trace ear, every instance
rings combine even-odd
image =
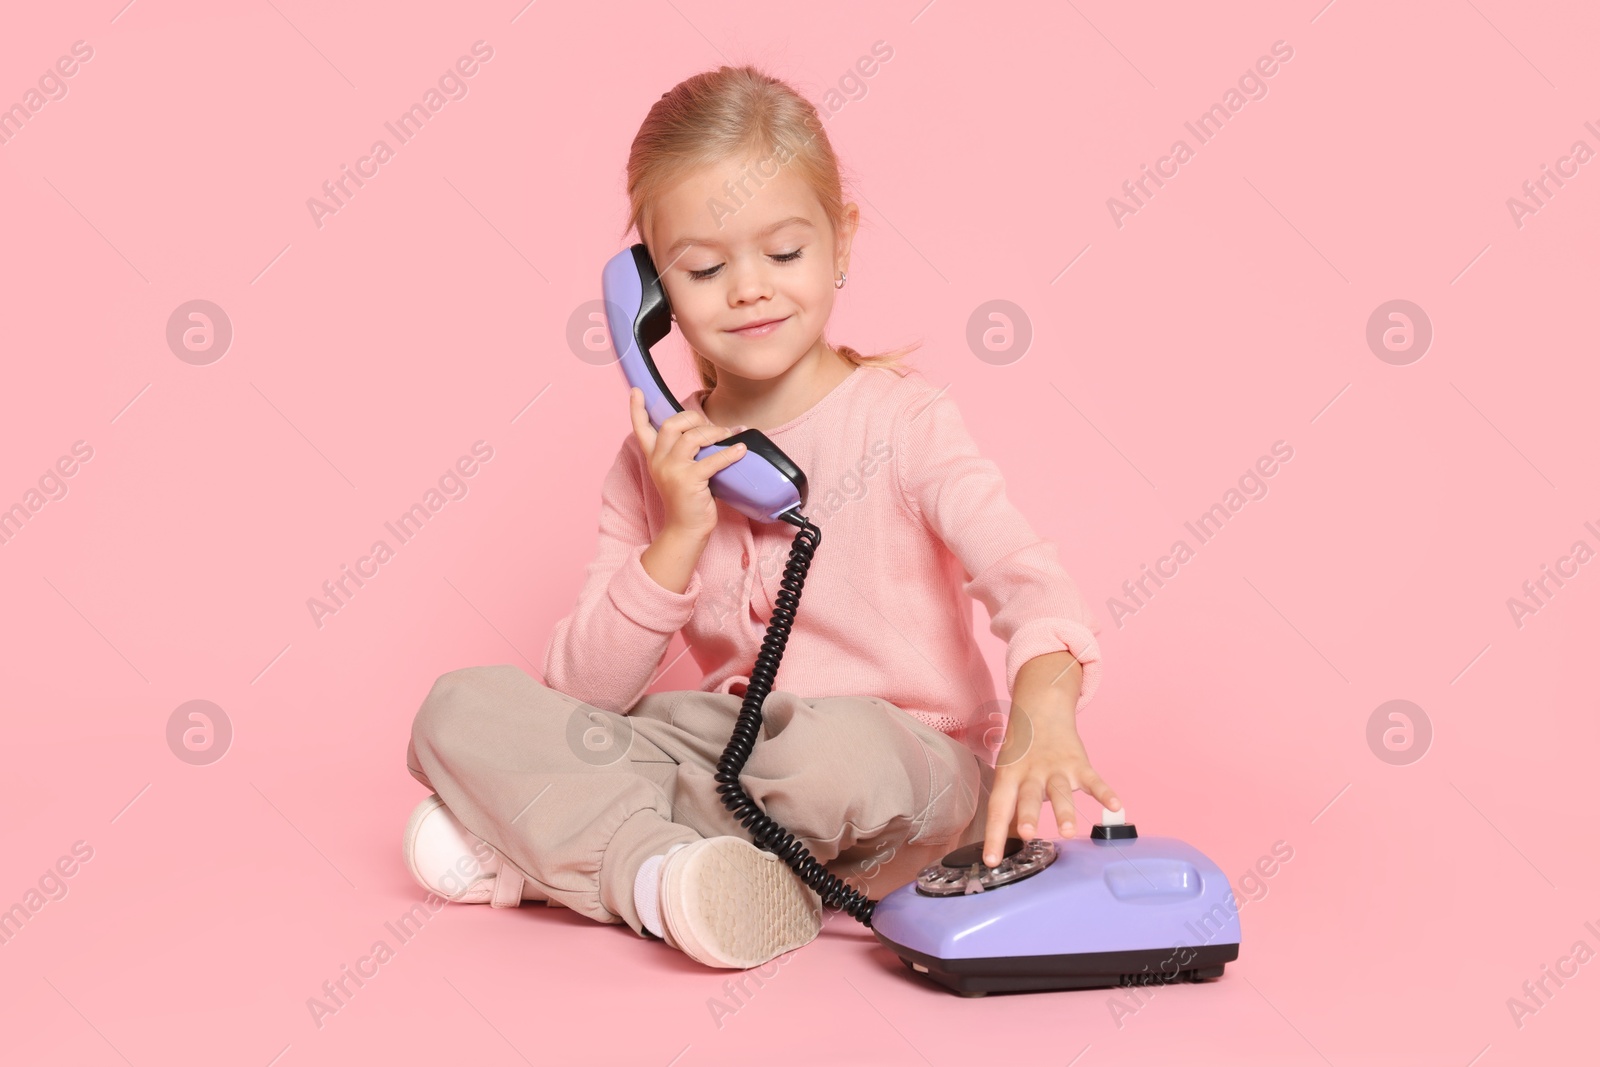
[[[835,269],[848,272],[850,254],[853,238],[859,225],[860,214],[858,205],[853,202],[845,204],[840,222],[836,230]]]

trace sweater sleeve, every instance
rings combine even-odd
[[[682,594],[661,586],[644,569],[640,558],[652,541],[645,515],[645,492],[656,492],[644,467],[642,450],[630,432],[602,483],[597,551],[589,566],[574,610],[555,625],[545,655],[545,685],[601,709],[627,714],[644,694],[673,636],[690,620],[702,581],[696,570]]]
[[[954,401],[943,390],[929,399],[919,398],[899,414],[895,450],[897,475],[907,507],[945,543],[962,564],[968,579],[962,590],[985,605],[991,619],[991,631],[1007,644],[1005,663],[1006,694],[1013,695],[1020,666],[1036,656],[1067,650],[1082,663],[1083,671],[1076,710],[1082,711],[1097,690],[1101,676],[1101,655],[1095,635],[1099,628],[1077,586],[1058,561],[1055,543],[1039,537],[1006,495],[1003,477],[995,463],[980,454]]]

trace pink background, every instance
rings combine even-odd
[[[1580,540],[1600,549],[1592,319],[1600,162],[1591,161],[1518,227],[1506,202],[1600,125],[1591,5],[1514,3],[1129,5],[738,3],[351,5],[115,1],[25,7],[0,36],[0,104],[17,101],[80,39],[94,54],[0,151],[5,233],[0,507],[17,502],[81,439],[94,454],[0,551],[6,741],[0,906],[10,906],[80,840],[94,855],[0,952],[0,1044],[7,1064],[543,1063],[582,1053],[604,1063],[972,1063],[989,1049],[1059,1064],[1510,1064],[1592,1059],[1600,964],[1589,962],[1519,1027],[1506,1003],[1581,942],[1600,950],[1595,849],[1593,656],[1600,564],[1590,561],[1519,628],[1506,602]],[[650,104],[682,77],[722,62],[761,64],[819,102],[880,39],[894,51],[826,121],[865,218],[830,337],[871,353],[921,338],[918,366],[957,397],[974,435],[1101,615],[1106,682],[1081,722],[1091,756],[1142,830],[1190,840],[1227,871],[1244,906],[1242,955],[1221,981],[1134,996],[1102,990],[964,1000],[913,978],[863,927],[837,919],[719,1028],[707,1007],[729,976],[563,910],[447,907],[318,1029],[305,1004],[422,895],[400,861],[400,829],[423,792],[402,764],[411,717],[437,674],[506,661],[537,675],[551,626],[570,609],[593,544],[600,478],[628,425],[620,375],[566,338],[622,237],[627,146]],[[305,605],[479,439],[495,451],[455,500],[319,629]],[[1278,440],[1294,457],[1143,608],[1117,625],[1106,602],[1152,564]],[[167,346],[168,317],[194,298],[219,304],[235,332],[223,358],[194,366]],[[192,766],[168,748],[168,717],[197,698],[222,707],[234,733],[224,759]],[[1420,305],[1434,331],[1423,357],[1396,366],[1367,345],[1368,317],[1397,298]],[[1373,710],[1396,698],[1419,705],[1433,730],[1424,758],[1390,764],[1367,741]],[[383,130],[480,39],[494,54],[407,145]],[[973,312],[995,298],[1020,306],[1034,331],[1028,351],[981,359],[965,340]],[[1209,144],[1184,129],[1281,40],[1294,51]],[[305,203],[383,136],[396,155],[319,229]],[[1182,136],[1196,154],[1119,228],[1105,204]],[[699,677],[676,641],[655,689],[695,688]],[[1293,856],[1260,881],[1240,881],[1279,841]],[[664,371],[681,393],[697,386],[675,341]],[[975,622],[997,672],[1002,649],[976,604]]]

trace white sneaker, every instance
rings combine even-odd
[[[504,862],[497,850],[467,829],[434,793],[419,803],[410,816],[401,847],[410,872],[421,887],[446,899],[461,903],[489,903],[499,907],[519,905],[522,900],[545,900],[512,864]]]
[[[818,937],[822,925],[821,899],[778,855],[762,850],[744,837],[720,836],[694,841],[668,856],[661,870],[660,910],[666,942],[708,967],[742,969],[759,966]]]

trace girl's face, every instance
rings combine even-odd
[[[678,184],[656,203],[647,224],[646,244],[662,280],[678,326],[691,347],[729,377],[763,382],[783,375],[804,358],[827,353],[821,335],[833,306],[837,272],[848,269],[849,247],[859,210],[848,204],[843,230],[834,232],[813,192],[791,168],[777,165],[775,156],[762,167],[763,175],[777,166],[777,175],[757,177],[755,161],[703,168]]]

